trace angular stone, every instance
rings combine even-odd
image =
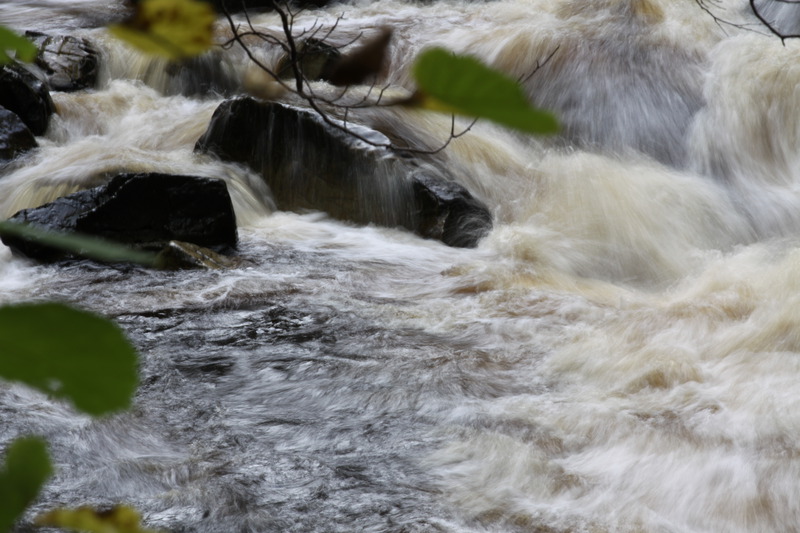
[[[34,135],[43,135],[47,128],[49,120],[55,109],[53,102],[50,96],[47,84],[35,76],[25,68],[16,63],[11,63],[0,67],[0,105],[13,112],[21,119]]]
[[[65,35],[49,36],[39,33],[29,32],[25,35],[39,46],[39,52],[36,59],[36,63],[43,71],[52,90],[61,91],[74,91],[94,87],[97,80],[99,64],[99,52],[92,43],[85,39]]]
[[[31,132],[18,116],[14,113],[0,106],[0,166],[14,159],[19,155],[29,150],[38,146],[38,144]]]
[[[231,200],[224,181],[210,178],[153,174],[123,174],[115,177],[106,185],[75,193],[39,207],[20,211],[11,220],[29,223],[59,231],[83,233],[147,249],[159,250],[174,240],[189,242],[221,252],[228,251],[235,247],[237,242],[235,219]],[[6,236],[1,240],[14,251],[38,260],[52,261],[64,258],[63,252],[19,238]]]
[[[492,219],[486,207],[441,170],[430,166],[424,168],[412,158],[402,158],[388,150],[374,147],[326,123],[316,114],[277,104],[258,101],[251,98],[237,98],[222,103],[215,112],[208,129],[195,146],[197,151],[214,154],[222,159],[247,164],[264,177],[280,209],[300,211],[309,210],[323,211],[335,218],[362,224],[371,223],[391,227],[403,227],[425,237],[438,239],[451,246],[472,247],[491,229]],[[381,134],[367,128],[348,125],[361,136],[386,141]]]

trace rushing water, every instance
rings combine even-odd
[[[534,103],[557,111],[565,129],[556,139],[533,139],[481,122],[437,157],[459,180],[492,208],[497,224],[476,250],[453,249],[399,230],[345,225],[320,214],[276,211],[266,186],[252,172],[191,151],[223,96],[198,89],[204,79],[130,52],[99,27],[123,12],[122,4],[97,0],[7,0],[0,4],[0,22],[18,29],[64,30],[93,40],[104,49],[102,81],[98,90],[53,94],[59,112],[37,150],[0,178],[0,215],[103,181],[117,171],[155,171],[221,177],[229,183],[240,226],[242,266],[229,271],[167,273],[92,265],[38,266],[14,257],[0,246],[0,302],[60,298],[115,318],[141,351],[141,386],[132,412],[93,421],[21,386],[0,385],[0,444],[26,432],[46,435],[59,470],[33,511],[60,505],[132,503],[152,526],[178,532],[274,531],[787,532],[800,528],[800,109],[798,45],[762,32],[744,0],[707,3],[716,16],[739,26],[719,24],[693,0],[509,0],[418,4],[387,0],[337,5],[298,16],[297,26],[340,23],[331,38],[341,43],[386,25],[395,30],[387,82],[410,89],[408,67],[418,51],[435,44],[473,55],[522,79]],[[435,143],[447,136],[450,120],[393,109],[366,113],[360,119]],[[217,91],[233,93],[249,67],[234,50],[211,69]],[[264,30],[278,27],[272,14],[253,18]],[[265,61],[278,61],[276,50],[263,49]]]

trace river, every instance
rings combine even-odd
[[[58,505],[130,503],[141,511],[147,525],[174,532],[736,532],[797,532],[800,516],[800,77],[797,43],[781,41],[758,26],[745,1],[631,0],[358,1],[298,14],[296,28],[339,23],[332,39],[344,44],[364,32],[389,25],[394,31],[387,82],[411,89],[409,68],[416,54],[431,44],[474,55],[522,80],[532,101],[557,113],[563,133],[546,139],[523,136],[482,121],[436,156],[495,216],[495,226],[476,249],[455,249],[399,229],[344,224],[317,212],[295,213],[277,210],[261,178],[245,168],[192,152],[223,95],[194,90],[193,81],[111,39],[103,26],[125,11],[116,1],[7,0],[0,5],[0,25],[88,37],[104,55],[97,90],[52,94],[58,110],[37,150],[0,178],[0,216],[103,181],[118,171],[147,171],[220,177],[228,182],[239,224],[241,266],[230,270],[165,272],[81,263],[45,267],[15,257],[0,245],[0,302],[61,299],[115,319],[141,352],[141,385],[132,411],[95,421],[22,386],[0,385],[0,446],[24,432],[44,435],[58,470],[29,516]],[[370,115],[394,127],[445,140],[448,118],[395,109]],[[245,76],[248,64],[235,49],[218,64],[224,75]],[[278,29],[274,14],[254,15],[256,27]]]

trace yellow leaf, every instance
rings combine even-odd
[[[144,52],[173,59],[181,59],[201,54],[213,46],[213,25],[217,16],[209,3],[198,0],[142,0],[136,4],[134,13],[126,22],[109,27],[112,34]]]
[[[56,509],[36,518],[36,524],[40,526],[55,527],[94,533],[157,533],[156,531],[144,528],[140,522],[140,517],[137,511],[130,507],[124,506],[118,506],[106,511],[98,511],[88,507],[81,507],[74,509]]]

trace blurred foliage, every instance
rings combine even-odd
[[[14,58],[28,62],[33,61],[38,53],[38,49],[35,45],[25,38],[0,25],[0,65],[11,62]],[[9,52],[13,52],[13,59]]]
[[[68,400],[82,412],[97,416],[125,409],[129,406],[138,382],[137,353],[118,326],[109,320],[59,303],[41,303],[0,306],[0,379],[20,382],[56,397]],[[37,437],[22,437],[12,441],[6,452],[5,464],[0,474],[0,532],[6,532],[35,499],[44,483],[53,471],[44,441]],[[131,533],[144,531],[140,529],[107,529],[102,530],[111,533]]]
[[[141,523],[141,517],[136,510],[128,506],[116,506],[108,510],[100,511],[87,507],[81,507],[74,509],[56,509],[37,517],[36,524],[42,526],[63,528],[92,533],[157,533],[156,530],[144,528]]]
[[[110,26],[111,33],[141,51],[174,60],[187,58],[201,54],[213,46],[213,26],[217,16],[211,4],[198,0],[141,0],[134,4],[134,12],[132,16],[121,23]]]
[[[128,408],[138,382],[137,353],[117,325],[108,320],[88,312],[75,309],[61,303],[36,303],[0,306],[0,345],[2,349],[0,360],[0,377],[23,383],[55,397],[71,401],[77,409],[91,415],[98,416]]]
[[[499,71],[489,68],[476,59],[469,56],[459,56],[441,48],[433,48],[421,53],[413,69],[414,78],[419,88],[411,102],[419,107],[477,118],[487,119],[507,127],[534,134],[550,134],[558,131],[558,123],[551,113],[533,108],[525,96],[520,84]]]
[[[58,232],[32,225],[10,221],[0,221],[0,235],[7,235],[17,237],[71,253],[77,256],[88,258],[104,262],[118,262],[133,263],[151,267],[157,266],[157,258],[156,254],[138,250],[108,240],[86,235]]]
[[[15,521],[35,499],[44,483],[52,473],[52,467],[44,440],[38,437],[26,437],[15,439],[7,449],[5,461],[0,472],[0,532],[6,532],[11,528]]]

